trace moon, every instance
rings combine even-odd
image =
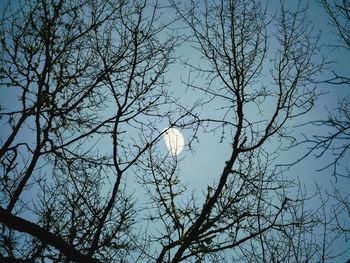
[[[176,156],[180,154],[183,149],[184,145],[184,138],[180,131],[178,129],[174,128],[167,128],[163,136],[165,143],[166,146],[169,152],[172,156]]]

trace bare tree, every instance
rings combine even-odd
[[[288,124],[311,109],[317,95],[311,83],[323,66],[314,59],[318,51],[318,40],[306,18],[306,10],[299,4],[293,12],[280,6],[279,14],[272,17],[259,1],[191,1],[187,7],[174,1],[170,4],[179,17],[173,19],[161,15],[165,7],[156,1],[126,1],[102,0],[63,1],[33,0],[21,2],[16,8],[8,4],[2,15],[0,37],[1,47],[0,84],[1,92],[16,99],[4,101],[0,111],[1,123],[4,127],[1,135],[0,260],[10,262],[153,262],[208,261],[303,262],[315,258],[325,261],[330,254],[325,230],[322,242],[315,241],[320,226],[327,228],[330,220],[323,220],[318,210],[308,210],[305,203],[309,197],[298,184],[284,176],[274,162],[280,148],[273,145],[289,139]],[[231,147],[221,174],[216,175],[216,181],[201,192],[190,193],[180,178],[182,159],[160,150],[157,143],[164,132],[159,123],[193,131],[187,146],[191,147],[202,129],[220,133],[219,141]],[[176,59],[175,50],[185,39],[201,56],[200,67],[188,61],[187,66],[201,78],[197,83],[190,78],[187,85],[195,90],[201,100],[191,108],[185,108],[169,91],[165,76],[169,67]],[[131,178],[136,179],[147,195],[146,204],[136,199],[129,184]],[[169,26],[184,23],[191,32],[189,38],[182,38]],[[197,107],[211,109],[214,104],[220,108],[211,114],[204,110],[203,114],[197,113]]]
[[[298,160],[295,163],[313,153],[319,158],[323,157],[329,154],[333,156],[326,164],[322,165],[319,171],[323,171],[328,169],[332,169],[332,174],[337,179],[338,176],[349,178],[349,168],[344,161],[348,155],[350,146],[349,141],[350,135],[349,131],[350,127],[350,99],[349,95],[345,95],[345,97],[339,100],[337,104],[334,108],[327,111],[327,116],[320,120],[313,120],[304,125],[310,124],[321,128],[325,133],[320,132],[312,136],[305,136],[305,140],[295,143],[295,146],[308,144],[308,151]],[[350,5],[349,1],[332,1],[323,0],[322,4],[330,19],[330,23],[335,30],[339,40],[337,44],[329,43],[328,44],[346,53],[343,54],[349,54],[350,48],[349,36],[350,28]],[[328,84],[344,86],[346,89],[350,83],[350,79],[346,76],[342,76],[333,70],[332,73],[335,76],[323,82]]]
[[[337,34],[341,42],[337,46],[342,48],[349,49],[350,45],[350,33],[349,29],[350,13],[350,2],[347,0],[339,0],[335,1],[321,0],[322,4],[329,16],[331,22],[333,26],[336,30],[336,34]]]
[[[345,93],[345,97],[339,100],[335,108],[327,111],[328,114],[326,118],[312,121],[306,124],[316,126],[319,132],[311,137],[306,137],[302,142],[296,142],[295,146],[305,145],[306,142],[309,146],[308,151],[299,159],[293,163],[296,163],[314,153],[316,158],[326,157],[326,162],[321,165],[318,171],[323,171],[332,170],[332,174],[336,180],[340,177],[349,178],[349,168],[346,161],[349,155],[350,141],[350,96]],[[328,213],[324,212],[321,220],[325,226],[324,228],[328,234],[333,233],[336,240],[341,235],[347,241],[349,232],[349,198],[348,193],[344,192],[335,184],[332,191],[328,190],[322,195],[320,189],[318,196],[323,201],[322,210],[325,211],[328,204]],[[322,6],[328,15],[330,23],[338,37],[336,43],[326,43],[333,48],[339,49],[344,55],[348,55],[350,50],[350,4],[349,0],[335,1],[321,0]],[[323,82],[332,85],[337,85],[347,90],[350,80],[348,76],[340,74],[333,70],[333,77]],[[326,260],[324,255],[321,260]]]
[[[280,14],[272,20],[267,19],[267,10],[257,1],[192,1],[188,7],[174,1],[173,5],[182,19],[190,29],[192,34],[190,41],[199,51],[202,57],[200,65],[186,64],[199,76],[206,80],[207,83],[190,81],[185,84],[207,97],[209,101],[206,105],[220,105],[215,117],[199,116],[199,122],[212,131],[221,131],[220,141],[231,146],[230,154],[227,158],[221,174],[217,176],[217,183],[209,186],[201,203],[194,196],[186,202],[178,201],[185,188],[178,179],[176,169],[171,166],[164,170],[150,156],[148,183],[157,189],[149,191],[156,208],[152,218],[164,224],[164,233],[155,236],[155,240],[163,245],[156,262],[178,262],[191,259],[223,262],[231,256],[224,255],[227,251],[236,255],[239,262],[245,261],[266,262],[305,261],[328,254],[328,250],[314,241],[315,227],[319,223],[315,214],[309,213],[302,209],[305,195],[294,195],[286,190],[294,184],[285,179],[278,169],[273,168],[274,154],[268,150],[270,141],[288,139],[289,135],[286,128],[289,121],[308,112],[311,108],[317,95],[313,88],[313,77],[322,69],[322,62],[318,65],[313,58],[318,50],[317,36],[313,35],[311,26],[305,18],[305,10],[299,5],[294,12],[288,11],[281,5]],[[286,244],[287,250],[275,250],[282,243]],[[300,235],[308,229],[308,238]],[[265,82],[263,78],[266,73],[271,75]],[[170,175],[166,171],[174,171]]]
[[[321,149],[319,156],[323,155],[326,152],[331,151],[335,156],[334,161],[329,164],[324,168],[333,167],[333,174],[336,176],[342,176],[349,177],[349,169],[347,166],[343,167],[342,171],[338,171],[337,167],[344,166],[342,161],[349,151],[350,146],[349,141],[350,136],[349,132],[350,126],[350,99],[348,95],[345,98],[338,102],[337,109],[330,112],[327,120],[315,122],[318,125],[324,125],[331,128],[330,134],[323,136],[316,136],[316,145],[315,149]],[[334,27],[340,41],[337,47],[349,54],[350,48],[350,2],[346,0],[332,2],[324,0],[322,3],[329,16],[331,24]],[[325,81],[330,84],[343,85],[347,88],[350,83],[350,78],[347,76],[341,76],[333,71],[334,77],[335,78]]]
[[[178,43],[178,38],[163,32],[168,25],[159,20],[158,3],[145,1],[41,1],[24,1],[15,7],[8,5],[4,10],[1,22],[1,90],[18,99],[9,102],[5,101],[1,108],[1,115],[3,128],[0,154],[1,166],[1,256],[10,260],[20,259],[33,262],[47,259],[57,262],[73,260],[82,262],[122,260],[133,251],[136,237],[131,228],[136,221],[134,202],[123,186],[123,179],[152,143],[161,135],[161,131],[155,134],[156,124],[164,118],[173,125],[177,122],[172,118],[170,105],[173,101],[165,87],[164,73],[173,61],[174,49]],[[177,117],[188,114],[177,111]],[[100,147],[100,144],[113,147]]]

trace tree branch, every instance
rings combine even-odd
[[[0,222],[8,227],[16,230],[22,232],[29,234],[37,238],[42,242],[54,247],[64,254],[67,258],[76,262],[93,263],[97,263],[101,261],[87,256],[78,251],[71,246],[67,243],[61,238],[49,232],[45,229],[31,222],[19,217],[13,215],[1,207],[0,210]]]

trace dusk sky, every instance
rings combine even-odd
[[[183,189],[178,182],[186,188],[176,199],[176,206],[184,210],[190,207],[193,201],[200,210],[219,184],[220,178],[232,154],[232,143],[236,130],[234,126],[218,124],[217,119],[235,123],[238,115],[229,107],[233,107],[226,98],[231,93],[222,91],[225,86],[219,77],[211,77],[209,72],[215,67],[202,56],[200,43],[194,41],[194,34],[182,18],[171,24],[157,36],[160,44],[171,34],[180,37],[179,43],[174,48],[174,58],[155,84],[175,98],[173,103],[167,96],[159,100],[159,111],[137,115],[129,120],[138,109],[145,107],[141,99],[144,93],[131,91],[129,102],[140,97],[140,103],[129,108],[117,130],[121,147],[114,150],[113,127],[118,105],[114,99],[128,97],[129,89],[119,97],[109,90],[110,83],[104,82],[98,88],[106,91],[100,102],[98,96],[92,96],[93,108],[85,100],[79,116],[96,115],[91,121],[91,126],[65,130],[55,143],[64,144],[65,140],[83,134],[103,120],[111,119],[97,132],[91,132],[82,145],[73,149],[71,153],[86,154],[93,156],[109,156],[99,162],[111,162],[105,167],[101,164],[101,170],[85,166],[89,162],[82,158],[82,175],[77,168],[76,178],[84,178],[83,171],[91,177],[96,169],[101,177],[99,193],[104,201],[93,205],[107,204],[116,180],[115,171],[127,169],[121,178],[122,197],[131,195],[137,212],[132,231],[143,237],[162,235],[167,229],[167,221],[161,218],[153,221],[148,218],[157,215],[157,205],[150,195],[161,191],[151,184],[147,174],[155,171],[164,176],[174,176],[174,188]],[[301,1],[301,9],[307,6],[306,17],[314,28],[310,31],[318,40],[319,50],[315,50],[315,64],[324,62],[324,66],[314,74],[313,81],[304,85],[318,94],[310,111],[283,123],[289,139],[270,136],[263,144],[263,150],[252,157],[266,163],[268,173],[277,174],[282,179],[296,184],[292,187],[283,189],[284,196],[293,199],[299,194],[297,185],[306,194],[305,211],[314,211],[326,201],[323,214],[329,221],[332,217],[336,203],[332,196],[336,190],[349,201],[350,178],[349,169],[350,157],[349,150],[345,152],[337,167],[338,176],[333,175],[334,166],[326,167],[335,160],[337,151],[326,150],[320,157],[321,149],[309,152],[315,143],[306,140],[313,140],[319,136],[326,136],[334,131],[332,127],[317,125],[318,121],[327,120],[331,112],[335,113],[340,101],[350,98],[350,84],[336,85],[325,82],[337,75],[350,77],[350,47],[338,47],[342,43],[340,37],[320,1]],[[266,26],[267,40],[266,56],[257,77],[246,87],[251,98],[266,87],[267,99],[248,102],[244,111],[245,134],[239,136],[242,147],[254,146],[275,110],[277,99],[277,87],[272,76],[274,60],[278,60],[278,52],[282,49],[275,37],[277,33],[274,18],[278,17],[280,1],[272,0],[267,2],[266,17],[270,23]],[[42,182],[50,184],[53,175],[68,176],[69,168],[55,172],[55,157],[41,157],[35,167],[32,178],[28,181],[28,187],[19,195],[23,203],[15,205],[16,215],[39,224],[43,222],[29,207],[35,207],[39,203]],[[0,148],[12,133],[6,113],[21,111],[21,90],[4,85],[10,79],[1,75],[0,90],[0,114]],[[324,262],[347,262],[350,258],[349,240],[350,218],[344,209],[338,219],[347,229],[330,247],[329,252],[332,257],[344,252],[340,257],[328,259]],[[26,143],[29,148],[35,148],[36,132],[35,117],[30,117],[22,127],[11,145]],[[167,152],[167,145],[176,143],[163,135],[168,127],[175,127],[183,136],[184,142],[183,149],[177,154]],[[115,81],[118,92],[124,87],[129,69],[128,58],[119,63],[126,69],[120,75],[109,77],[111,82]],[[31,153],[21,146],[16,168],[20,174],[27,170]],[[176,10],[164,4],[159,13],[159,21],[169,22],[177,16]],[[141,81],[137,82],[142,74],[136,75],[135,90],[153,80],[158,65],[155,58],[151,74],[147,73]],[[251,159],[245,156],[234,164],[231,170],[250,169],[248,163]],[[3,186],[0,198],[0,206],[5,210],[11,195]],[[227,262],[243,254],[242,250],[227,249],[224,254]],[[150,241],[149,253],[156,258],[162,248],[160,243]],[[287,13],[296,9],[296,1],[285,1],[285,9]],[[87,68],[82,80],[93,79],[94,69]],[[156,87],[144,101],[149,102],[159,94]],[[126,262],[136,262],[137,251],[126,256]],[[122,41],[122,37],[118,36],[111,43],[111,50]],[[340,144],[350,144],[349,133],[345,133]],[[4,156],[0,176],[4,181],[6,164]],[[201,261],[194,257],[185,262],[214,262],[207,258]],[[38,96],[34,92],[27,96],[28,105]],[[180,1],[179,12],[186,10],[187,1]],[[315,242],[321,242],[325,235],[320,229]],[[271,194],[271,203],[279,202],[280,196]],[[100,58],[90,63],[96,63],[92,68],[102,66]],[[56,84],[48,77],[49,91]],[[337,234],[330,229],[326,234],[329,238]],[[176,254],[175,250],[168,253],[169,261]],[[140,153],[140,158],[134,162],[129,160]],[[204,7],[205,1],[199,1],[199,10]],[[29,87],[36,91],[37,81]],[[1,1],[0,10],[4,10],[5,1]],[[88,250],[83,247],[79,251],[86,254]],[[179,118],[185,111],[190,112],[183,118]],[[139,262],[152,262],[140,257]],[[0,250],[2,256],[13,257]],[[149,8],[144,17],[152,15]],[[99,254],[92,254],[97,258],[104,258]],[[212,89],[219,92],[215,95],[211,94]],[[118,158],[114,158],[114,167],[112,158],[117,152]],[[23,205],[23,211],[16,206]],[[350,21],[346,21],[349,31]],[[147,67],[146,62],[139,67]],[[20,118],[15,114],[14,121]],[[13,2],[13,8],[19,8]],[[82,91],[85,83],[81,82]],[[75,121],[73,116],[68,121]],[[180,144],[183,137],[178,137]],[[15,256],[22,256],[17,251]],[[217,237],[216,242],[222,241]],[[49,140],[45,143],[50,146]]]

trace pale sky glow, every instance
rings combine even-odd
[[[96,0],[46,1],[38,0],[0,1],[0,80],[0,214],[0,263],[27,260],[47,262],[60,259],[75,262],[161,262],[167,263],[190,262],[229,262],[256,263],[273,261],[294,263],[303,262],[350,263],[350,146],[350,102],[350,46],[344,42],[324,3],[350,3],[350,0],[273,1],[251,0],[168,0]],[[350,17],[346,24],[350,38]]]
[[[166,146],[170,154],[173,156],[179,155],[183,149],[184,145],[184,138],[180,131],[178,129],[174,128],[167,128],[166,131],[163,136],[165,143]]]

